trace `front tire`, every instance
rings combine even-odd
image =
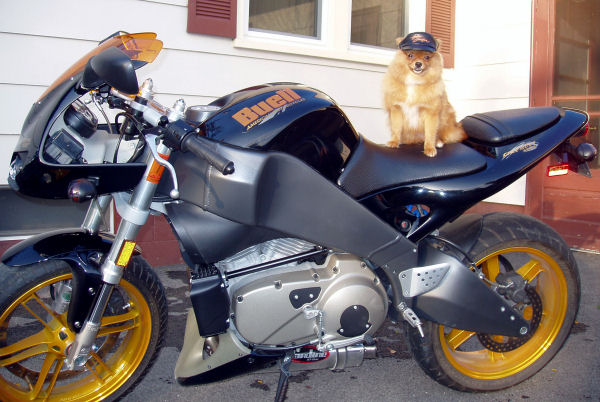
[[[69,345],[73,342],[75,335],[66,323],[66,312],[58,313],[51,308],[62,284],[68,284],[73,275],[68,265],[64,261],[54,260],[42,262],[26,267],[16,267],[0,266],[0,283],[4,284],[0,297],[0,400],[6,401],[25,400],[56,400],[83,401],[109,399],[116,399],[131,390],[149,369],[157,357],[166,332],[167,318],[167,305],[164,290],[156,274],[141,256],[135,256],[125,270],[120,284],[114,289],[103,317],[99,334],[92,348],[91,357],[83,367],[68,371],[63,364]]]
[[[490,281],[494,282],[499,273],[516,272],[528,282],[529,293],[533,291],[540,297],[530,297],[528,302],[515,305],[532,324],[534,330],[524,343],[516,338],[482,334],[450,328],[427,321],[424,326],[425,338],[412,328],[408,328],[408,337],[413,356],[426,373],[441,384],[462,391],[495,391],[512,386],[530,377],[540,370],[556,355],[568,336],[578,310],[580,291],[579,276],[575,260],[567,245],[555,231],[541,222],[529,217],[506,213],[494,213],[483,217],[483,229],[470,253],[471,258]],[[540,322],[534,326],[533,320]]]

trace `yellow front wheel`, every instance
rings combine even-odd
[[[167,317],[166,297],[157,276],[143,259],[138,256],[132,259],[120,283],[113,292],[102,320],[100,330],[87,362],[79,368],[68,370],[63,362],[76,335],[69,327],[66,321],[69,293],[64,291],[72,284],[72,274],[68,265],[61,261],[48,261],[25,267],[14,267],[0,266],[0,283],[4,284],[0,297],[0,400],[5,401],[29,400],[84,401],[121,397],[137,383],[155,360],[164,337]]]
[[[425,326],[426,337],[422,339],[415,331],[409,330],[409,339],[414,356],[426,373],[440,383],[462,391],[493,391],[514,385],[530,377],[547,364],[558,351],[567,338],[577,313],[580,291],[577,267],[571,252],[559,235],[546,225],[532,218],[511,214],[500,213],[485,215],[482,230],[469,255],[491,283],[509,277],[526,284],[520,295],[504,295],[530,324],[531,330],[526,337],[508,337],[491,334],[481,334],[427,322]]]

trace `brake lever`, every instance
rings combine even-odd
[[[157,144],[158,136],[151,134],[145,134],[144,138],[154,158],[158,164],[166,168],[169,172],[172,178],[174,188],[171,190],[169,196],[173,199],[178,199],[180,195],[179,190],[177,176],[174,167],[166,160],[161,157],[158,152],[157,148]]]

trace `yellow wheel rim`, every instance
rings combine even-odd
[[[119,310],[103,317],[94,350],[83,368],[72,371],[65,370],[64,363],[67,348],[76,336],[66,325],[66,313],[58,314],[51,309],[50,286],[72,278],[72,274],[63,274],[39,284],[16,299],[0,317],[0,400],[6,401],[21,400],[57,400],[82,401],[101,400],[115,391],[127,381],[142,361],[151,338],[151,314],[147,302],[137,288],[123,279],[114,291],[111,300],[117,296]]]
[[[558,264],[551,256],[537,249],[525,247],[513,247],[497,251],[476,262],[490,281],[494,281],[501,269],[503,258],[520,257],[519,264],[513,268],[535,288],[542,301],[542,317],[538,327],[528,341],[516,349],[506,352],[494,352],[483,347],[479,342],[474,332],[448,328],[439,325],[439,336],[444,355],[453,367],[461,373],[472,378],[490,380],[504,378],[520,372],[531,365],[542,356],[554,341],[562,326],[567,310],[568,300],[566,280]],[[531,318],[531,307],[524,307],[523,316],[527,319]],[[495,340],[501,342],[503,336],[494,336]]]

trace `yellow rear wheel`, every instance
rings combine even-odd
[[[62,284],[71,284],[72,275],[69,267],[62,261],[51,261],[20,268],[0,266],[0,283],[13,284],[0,298],[0,400],[57,400],[82,401],[97,400],[123,395],[141,376],[154,360],[163,337],[166,320],[166,300],[158,279],[149,266],[140,257],[136,257],[125,272],[124,277],[113,292],[102,320],[100,331],[88,360],[79,368],[68,370],[63,363],[76,334],[67,325],[67,312],[56,311],[56,300]]]
[[[558,351],[568,336],[577,311],[579,296],[579,283],[576,265],[572,255],[562,239],[549,227],[536,220],[511,214],[492,214],[485,217],[483,230],[471,253],[473,259],[489,281],[494,282],[499,274],[516,273],[527,282],[527,298],[523,301],[512,301],[514,308],[530,321],[531,331],[525,338],[514,338],[490,334],[481,334],[431,323],[426,324],[426,338],[422,339],[410,330],[409,337],[415,358],[429,375],[438,381],[453,388],[465,391],[489,391],[509,387],[526,379],[544,367]]]

